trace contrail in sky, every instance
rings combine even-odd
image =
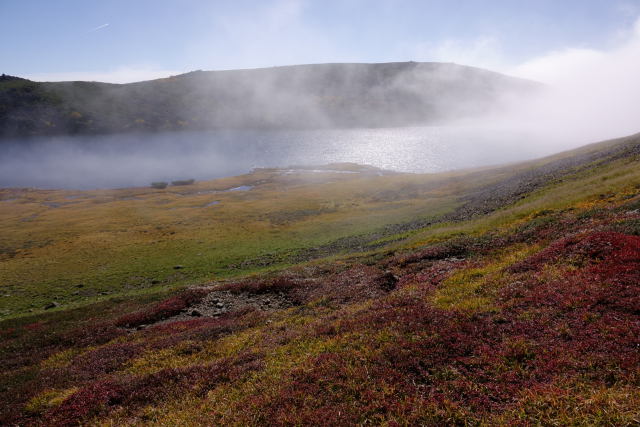
[[[107,23],[105,24],[104,24],[94,28],[88,32],[93,32],[104,28],[110,25],[111,24]]]

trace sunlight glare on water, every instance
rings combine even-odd
[[[405,128],[275,131],[223,131],[122,135],[62,137],[34,140],[5,142],[0,157],[0,187],[76,188],[81,189],[144,186],[153,181],[195,178],[201,180],[243,174],[257,167],[277,167],[323,165],[330,163],[350,162],[403,172],[424,173],[490,165],[527,159],[550,153],[524,136],[511,132],[463,127],[414,127]]]

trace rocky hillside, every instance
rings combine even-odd
[[[484,70],[452,64],[407,62],[374,64],[323,64],[226,71],[198,71],[157,80],[127,84],[110,84],[94,82],[36,82],[4,75],[0,79],[0,138],[42,135],[228,128],[290,128],[399,126],[432,123],[472,116],[498,107],[504,96],[525,96],[536,88],[536,84]]]
[[[0,193],[0,230],[5,237],[0,272],[4,321],[0,321],[0,425],[516,425],[637,425],[640,411],[640,134],[517,165],[434,175],[381,174],[371,169],[338,164],[320,171],[261,170],[249,175],[180,187],[83,192],[4,190]],[[243,185],[243,191],[223,191]]]

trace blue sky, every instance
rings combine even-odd
[[[0,0],[0,72],[49,80],[74,78],[119,81],[130,81],[199,69],[223,69],[258,67],[299,63],[344,62],[427,61],[432,60],[457,62],[508,71],[538,58],[565,51],[605,52],[624,42],[634,30],[640,11],[640,0],[298,0],[172,0],[103,0]]]

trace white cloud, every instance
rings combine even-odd
[[[95,81],[111,83],[127,83],[162,78],[183,73],[185,71],[157,69],[159,68],[151,68],[130,66],[132,67],[121,67],[108,71],[67,72],[41,73],[30,74],[23,77],[36,81]]]
[[[577,82],[583,84],[585,79],[607,83],[611,87],[615,87],[617,82],[613,81],[613,77],[626,77],[623,83],[627,84],[630,80],[637,81],[637,75],[629,74],[640,68],[640,19],[638,19],[631,30],[620,32],[627,36],[618,42],[617,45],[607,50],[601,50],[582,48],[569,48],[562,50],[557,50],[517,65],[507,70],[510,74],[541,81],[551,84],[571,84]]]
[[[109,26],[111,24],[107,23],[96,27],[90,30],[89,32],[92,32],[100,30],[105,28]]]
[[[585,69],[588,69],[603,62],[607,55],[603,52],[595,50],[582,48],[568,48],[564,50],[551,52],[543,56],[531,59],[521,64],[511,67],[507,67],[506,72],[512,75],[521,77],[550,84],[565,82],[575,78],[576,75],[583,74]]]
[[[450,40],[437,44],[414,46],[413,51],[419,60],[453,62],[496,70],[511,75],[545,83],[548,87],[540,96],[523,99],[519,98],[508,103],[508,114],[484,119],[482,125],[508,128],[536,136],[539,143],[549,145],[550,152],[599,140],[640,132],[640,113],[637,104],[640,94],[640,18],[633,25],[619,30],[612,46],[607,49],[572,47],[552,51],[517,64],[509,62],[501,49],[500,41],[489,37],[482,37],[469,41]]]
[[[536,119],[539,126],[543,126],[551,132],[555,133],[555,139],[562,138],[571,143],[581,143],[620,136],[640,131],[640,115],[637,105],[640,93],[640,24],[640,18],[627,34],[627,38],[608,50],[584,49],[570,48],[552,52],[506,70],[511,74],[544,82],[549,85],[549,90],[541,97],[532,101],[521,112],[523,118]]]

